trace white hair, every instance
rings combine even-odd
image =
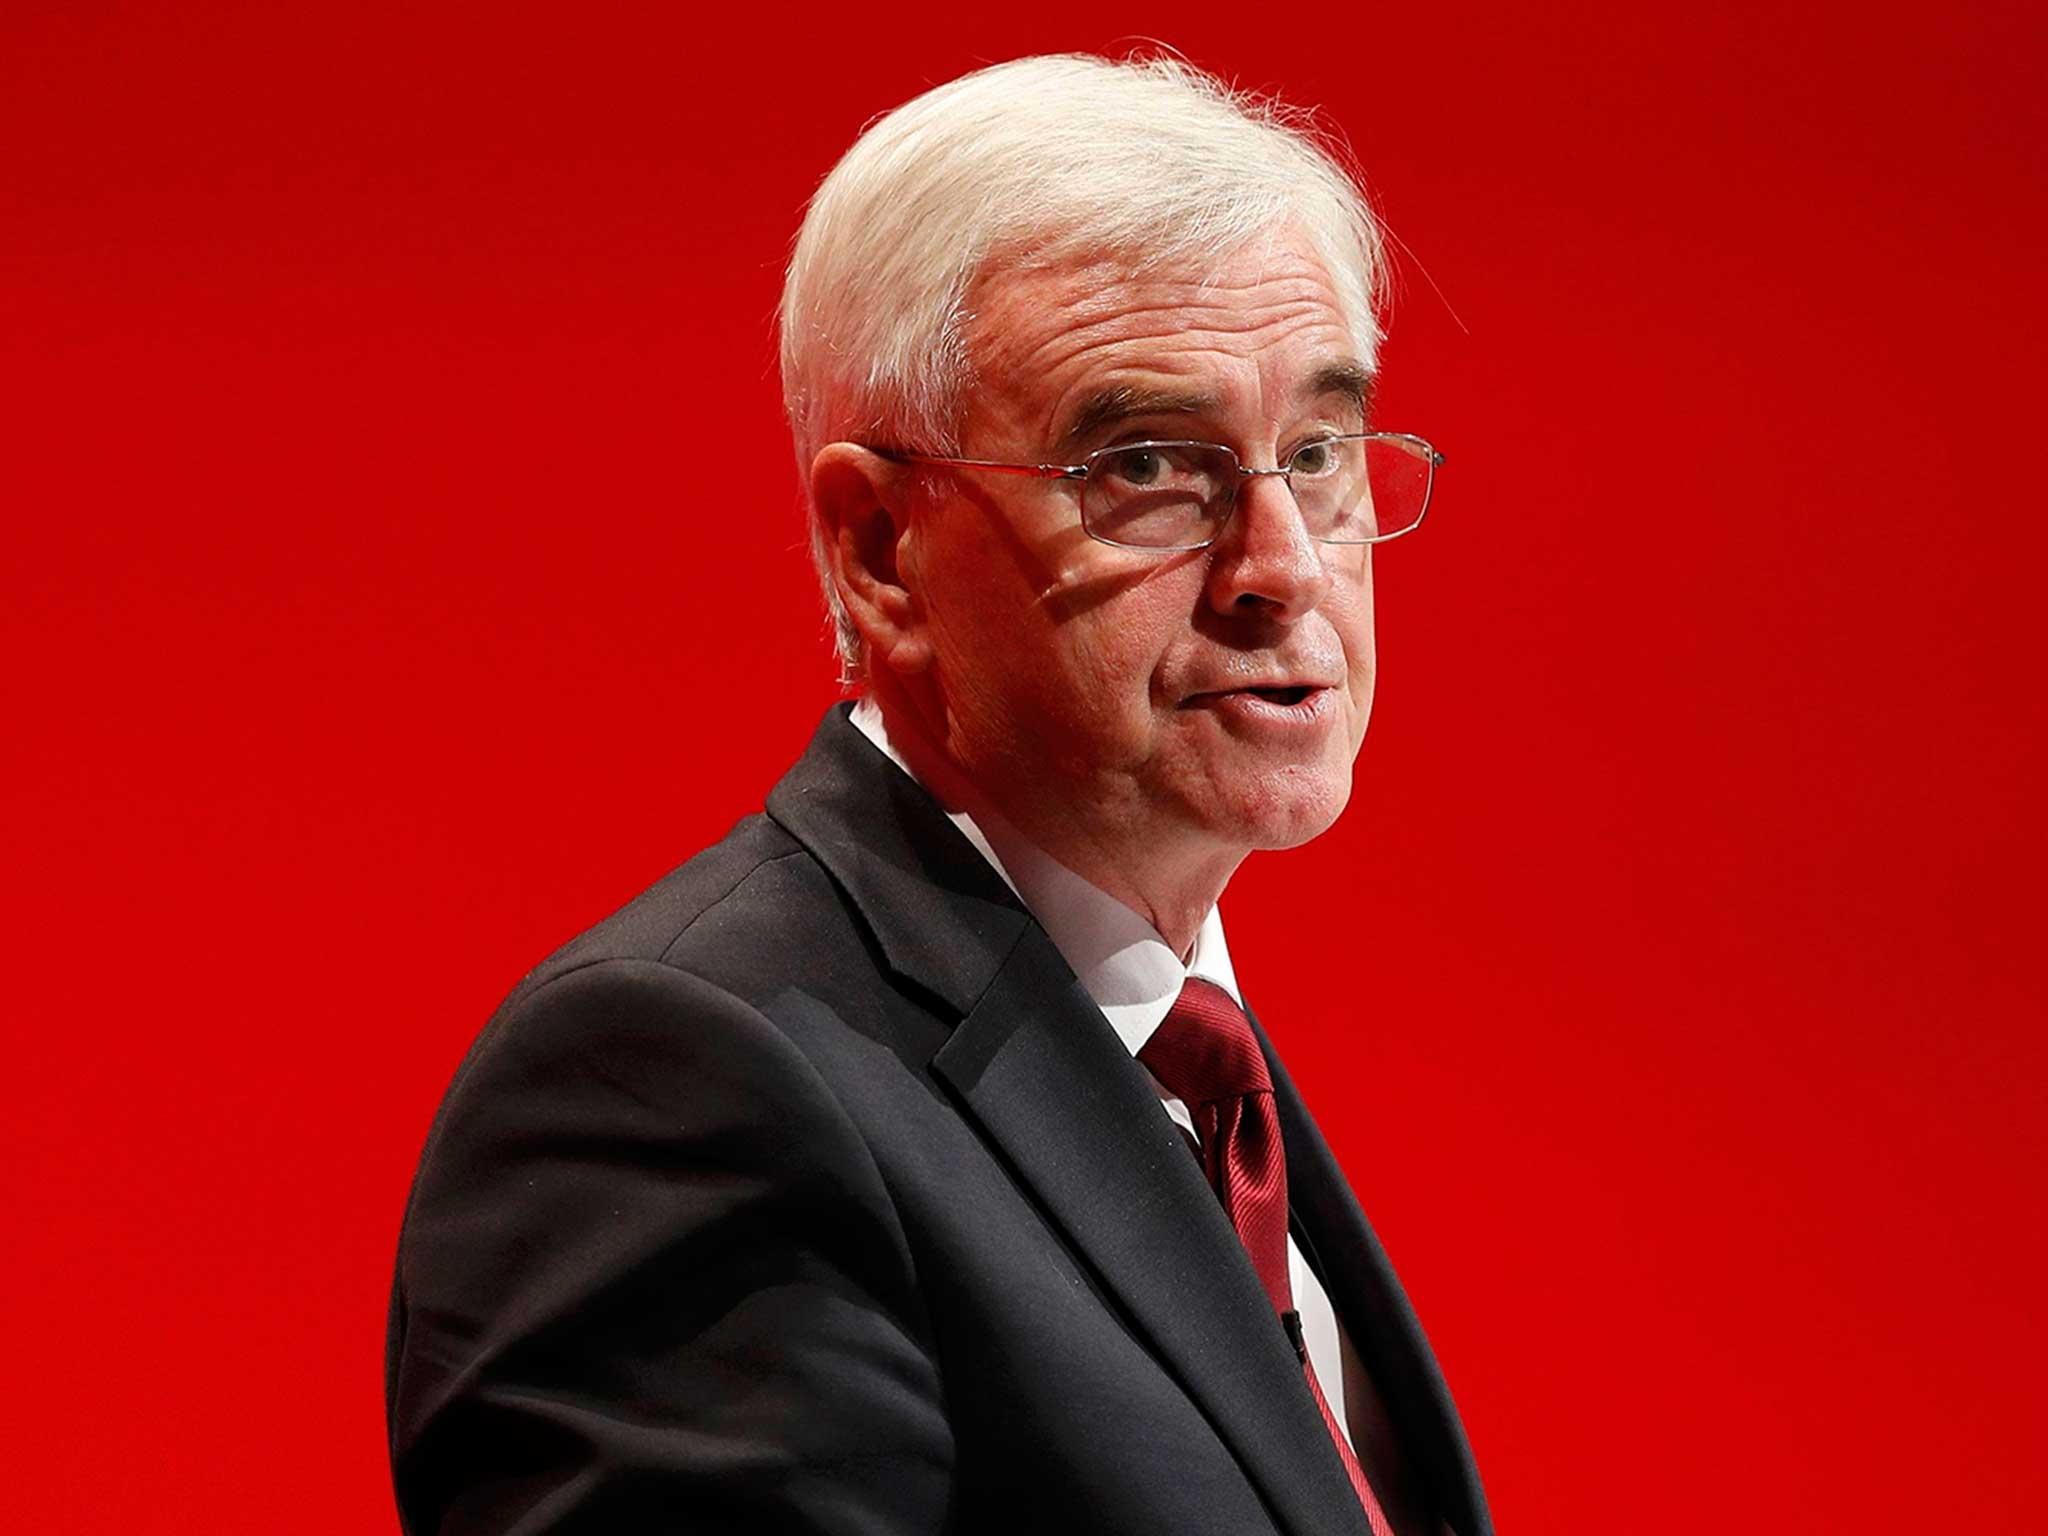
[[[958,453],[957,421],[973,377],[966,339],[970,292],[996,262],[1053,262],[1085,251],[1148,266],[1224,258],[1286,221],[1303,228],[1325,264],[1349,319],[1362,365],[1375,366],[1386,267],[1379,226],[1338,148],[1314,130],[1306,114],[1234,88],[1172,56],[1115,61],[1083,54],[1025,58],[979,70],[931,90],[872,122],[817,189],[795,243],[781,305],[781,363],[786,406],[803,479],[823,446],[843,440],[942,455]],[[810,507],[811,545],[847,679],[859,675],[862,644],[835,587],[816,505]]]

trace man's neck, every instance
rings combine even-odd
[[[980,822],[998,819],[1050,858],[1141,915],[1183,960],[1243,855],[1212,851],[1208,857],[1175,858],[1153,838],[1137,843],[1126,828],[1103,828],[1094,806],[1043,806],[973,780],[945,749],[944,718],[928,718],[939,712],[886,678],[872,679],[868,697],[880,712],[890,745],[915,778],[949,810],[963,812]]]

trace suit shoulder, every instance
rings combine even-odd
[[[756,814],[738,823],[731,832],[542,961],[513,988],[478,1041],[479,1046],[532,1001],[578,971],[618,969],[616,962],[644,962],[686,974],[755,1009],[786,990],[815,991],[851,971],[872,980],[874,963],[854,909],[807,847],[768,816]]]
[[[546,1079],[591,1067],[633,1078],[694,1072],[707,1055],[737,1051],[756,1057],[761,1068],[813,1080],[819,1037],[852,1033],[887,1041],[904,1061],[928,1056],[936,1046],[912,1009],[908,1025],[891,1011],[873,941],[852,904],[806,845],[766,815],[757,814],[542,962],[516,985],[474,1038],[446,1091],[427,1139],[430,1154],[453,1117],[507,1072],[544,1090]],[[791,1009],[793,995],[823,1006]]]
[[[773,879],[780,865],[813,863],[805,847],[766,815],[757,814],[740,821],[722,840],[699,852],[617,910],[565,944],[535,967],[512,992],[509,1002],[567,972],[607,960],[670,961],[686,935],[708,915],[766,876]],[[776,884],[788,885],[787,875]]]

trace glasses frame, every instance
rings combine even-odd
[[[1248,479],[1278,477],[1285,479],[1292,494],[1292,467],[1258,468],[1245,465],[1236,451],[1223,444],[1191,439],[1146,439],[1107,445],[1088,454],[1080,464],[1032,464],[936,456],[897,450],[872,450],[887,460],[933,467],[978,469],[1050,479],[1090,480],[1096,463],[1109,455],[1148,448],[1200,448],[1222,453],[1235,467],[1238,479],[1228,488],[1222,513],[1211,536],[1196,543],[1169,545],[1133,545],[1104,537],[1090,528],[1084,511],[1081,520],[1086,535],[1110,547],[1163,554],[1196,551],[1210,547],[1221,537],[1235,511],[1241,486]],[[1300,445],[1304,448],[1335,442],[1396,442],[1416,451],[1427,470],[1421,509],[1409,527],[1363,539],[1331,539],[1311,534],[1318,542],[1337,547],[1361,547],[1387,542],[1413,532],[1422,525],[1433,497],[1435,471],[1445,462],[1445,456],[1425,439],[1409,433],[1372,432],[1322,435]]]

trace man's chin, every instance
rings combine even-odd
[[[1213,808],[1224,813],[1216,818],[1215,830],[1250,850],[1276,851],[1301,846],[1324,833],[1339,819],[1350,798],[1351,777],[1347,767],[1341,774],[1307,767],[1264,774],[1257,782],[1232,785],[1226,803]]]

